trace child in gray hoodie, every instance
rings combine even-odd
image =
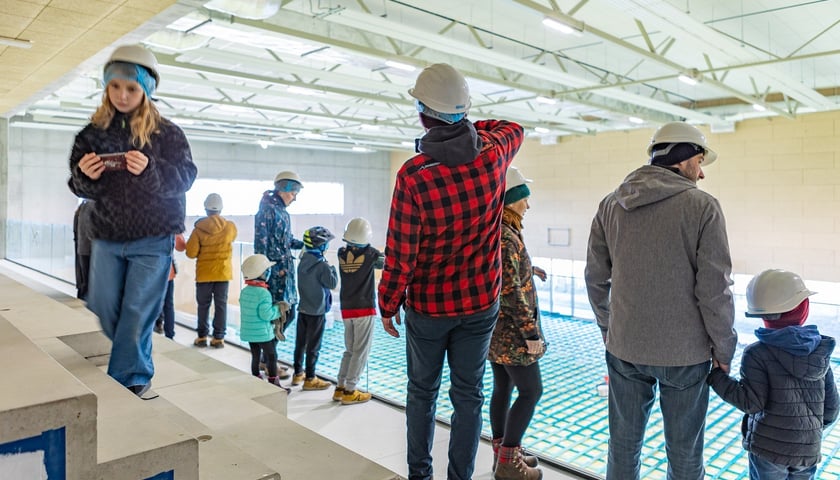
[[[304,248],[298,266],[298,288],[300,298],[293,363],[294,371],[292,385],[303,384],[302,390],[322,390],[328,388],[331,384],[316,377],[315,372],[325,326],[326,313],[330,310],[332,302],[331,290],[338,285],[338,277],[335,267],[330,265],[324,256],[329,241],[336,237],[327,229],[319,225],[305,231],[303,238]],[[304,354],[306,359],[304,364]]]

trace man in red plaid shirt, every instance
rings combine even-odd
[[[403,306],[406,312],[407,390],[407,460],[410,480],[433,478],[431,450],[435,424],[435,410],[445,357],[450,367],[450,396],[454,410],[450,437],[448,479],[468,480],[472,477],[481,427],[483,378],[490,339],[498,314],[501,283],[500,231],[506,171],[523,140],[523,129],[519,124],[497,120],[470,122],[466,117],[470,104],[468,84],[460,73],[447,64],[434,64],[423,70],[408,93],[415,98],[420,120],[427,133],[417,141],[418,154],[406,162],[398,172],[391,207],[385,254],[385,264],[379,289],[379,305],[385,331],[395,337],[400,336],[391,318],[400,324],[399,308]]]

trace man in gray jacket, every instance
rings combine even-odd
[[[737,339],[733,326],[734,308],[730,287],[731,263],[723,214],[717,199],[697,188],[696,182],[704,177],[701,166],[710,164],[718,157],[708,146],[700,130],[683,122],[666,123],[655,132],[648,150],[650,163],[630,173],[618,188],[603,199],[591,226],[585,274],[588,295],[606,345],[606,359],[610,381],[608,480],[640,479],[640,453],[645,430],[658,383],[665,434],[669,480],[700,480],[704,477],[703,439],[709,392],[705,381],[713,358],[728,372]]]

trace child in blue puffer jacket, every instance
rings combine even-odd
[[[262,254],[256,254],[250,256],[243,261],[241,268],[246,285],[240,293],[240,339],[249,343],[251,354],[251,369],[252,375],[263,378],[260,372],[260,354],[264,356],[269,382],[284,389],[288,393],[290,389],[281,385],[277,371],[277,356],[275,346],[275,332],[273,321],[279,318],[281,313],[278,307],[273,301],[266,282],[270,274],[270,267],[275,264]]]
[[[750,345],[744,350],[739,381],[729,377],[716,363],[707,380],[719,396],[745,413],[742,424],[743,446],[749,453],[750,480],[814,479],[819,461],[823,428],[836,420],[840,402],[829,359],[835,346],[834,338],[821,335],[815,325],[802,326],[808,317],[810,292],[797,274],[782,270],[766,270],[754,277],[747,287],[748,317],[762,317],[765,327],[756,329],[757,342]]]

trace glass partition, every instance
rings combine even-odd
[[[532,262],[548,271],[548,280],[536,282],[545,333],[550,343],[546,356],[540,363],[544,381],[544,393],[523,444],[548,461],[569,466],[596,475],[604,474],[607,438],[606,399],[598,394],[606,373],[603,344],[588,301],[583,275],[584,261],[535,257]],[[7,259],[74,284],[74,251],[72,227],[68,225],[48,225],[9,221],[7,227]],[[707,472],[715,478],[747,479],[746,459],[737,434],[741,414],[712,394],[707,427]],[[360,386],[383,400],[400,405],[405,401],[405,352],[404,335],[396,340],[376,327],[373,347]],[[809,323],[817,324],[824,334],[840,337],[840,283],[806,281],[808,287],[820,293],[812,298]],[[189,328],[195,328],[194,261],[177,251],[174,256],[179,266],[175,289],[178,322]],[[335,377],[343,352],[343,327],[337,307],[329,313],[318,369],[320,376]],[[248,348],[238,338],[239,326],[238,296],[243,284],[237,265],[254,252],[251,243],[235,242],[233,256],[234,276],[229,293],[227,342]],[[664,478],[666,466],[662,449],[661,415],[656,408],[653,413],[643,453],[643,478]],[[739,347],[732,369],[737,372],[743,346],[754,341],[753,330],[761,325],[760,320],[745,318],[745,289],[751,275],[734,275],[733,291],[736,307],[736,329],[739,334]],[[824,434],[823,453],[829,457],[840,448],[840,430],[829,427]],[[293,325],[287,332],[288,341],[278,344],[278,356],[282,362],[291,364],[295,334]],[[445,379],[436,412],[441,420],[448,422],[452,411]],[[840,469],[825,461],[819,469],[818,478],[840,478]],[[491,394],[492,376],[488,368],[484,383],[486,397]],[[332,264],[337,263],[334,249],[325,254]],[[840,353],[835,352],[834,367],[840,366]],[[485,421],[485,435],[489,435],[489,422]],[[485,401],[485,419],[488,406]]]

